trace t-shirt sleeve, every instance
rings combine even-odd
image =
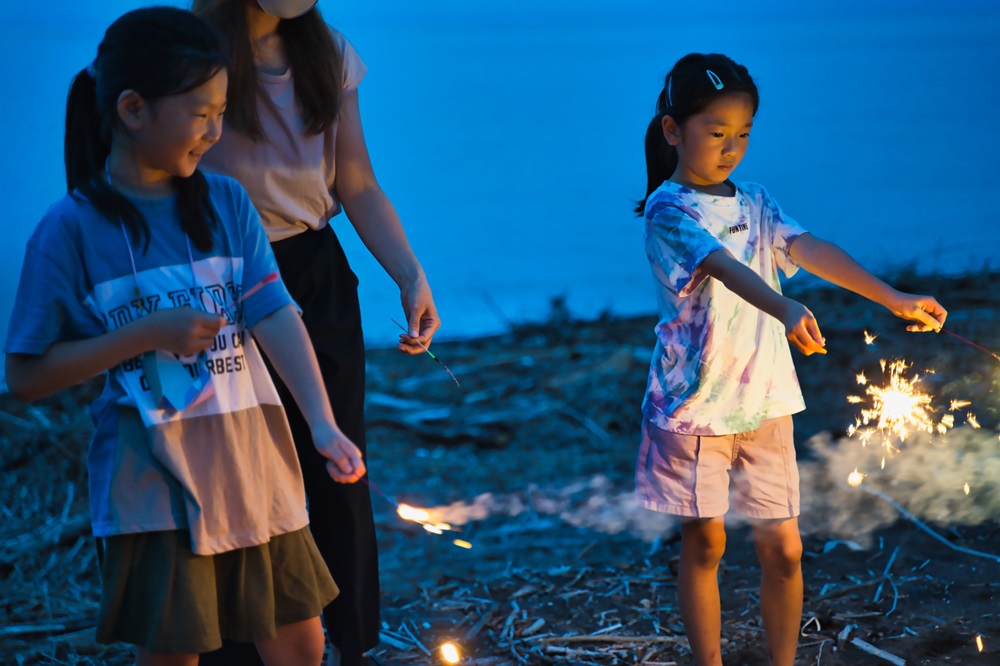
[[[645,243],[647,257],[652,267],[655,278],[668,290],[682,297],[690,295],[708,276],[700,269],[700,265],[708,255],[723,248],[722,243],[699,223],[693,211],[681,208],[674,204],[659,204],[647,208]]]
[[[280,277],[278,266],[262,223],[257,212],[244,189],[233,181],[240,227],[243,232],[244,247],[242,276],[243,282],[241,293],[246,294],[259,285],[258,289],[246,297],[242,304],[244,320],[251,329],[262,319],[277,310],[289,304],[296,305]]]
[[[353,45],[347,40],[345,36],[336,30],[331,30],[335,42],[340,51],[342,59],[343,89],[346,94],[356,90],[367,72],[367,67]]]
[[[56,214],[51,217],[47,214],[28,242],[4,347],[4,353],[41,355],[55,342],[94,338],[106,332],[104,325],[85,305],[86,291],[84,271],[79,254]]]
[[[793,219],[787,216],[771,195],[761,187],[762,195],[762,202],[765,212],[763,219],[768,226],[766,230],[770,239],[770,245],[775,264],[787,277],[793,276],[799,268],[790,255],[789,250],[794,240],[800,236],[808,232]]]

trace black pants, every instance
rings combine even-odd
[[[331,480],[326,470],[326,459],[315,449],[307,423],[280,378],[271,373],[286,411],[302,467],[312,534],[341,593],[322,613],[331,642],[341,651],[344,666],[362,664],[362,654],[378,645],[379,603],[378,557],[369,487],[362,482],[344,485]],[[316,352],[326,389],[339,427],[359,447],[367,463],[364,421],[365,354],[357,292],[358,281],[333,230],[328,226],[317,232],[306,232],[272,245],[285,284],[303,312],[302,317]],[[221,650],[201,656],[202,666],[261,664],[253,645],[227,643]]]

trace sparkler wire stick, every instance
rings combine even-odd
[[[943,327],[939,330],[971,346],[988,354],[998,361],[1000,361],[1000,355],[997,354],[965,338]]]
[[[456,377],[444,363],[435,355],[430,351],[428,347],[418,340],[414,339],[417,343],[428,355],[432,359],[440,365],[448,374],[453,380],[457,386],[461,387],[461,385]],[[408,333],[408,329],[394,319],[390,320],[405,332]]]
[[[365,476],[360,479],[372,490],[384,498],[389,504],[398,509],[400,504],[397,502],[387,494],[377,485],[366,476]]]

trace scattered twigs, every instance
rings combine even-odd
[[[958,552],[972,556],[985,558],[1000,563],[1000,555],[982,552],[956,545],[941,536],[911,513],[896,501],[887,495],[877,490],[862,484],[856,488],[883,500],[892,506],[904,517],[933,538],[949,548]]]
[[[905,660],[893,654],[878,648],[861,639],[855,637],[850,640],[851,644],[866,653],[880,658],[896,666],[905,666]]]

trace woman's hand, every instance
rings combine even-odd
[[[785,299],[784,310],[780,319],[785,327],[787,340],[803,354],[808,355],[815,353],[826,354],[825,340],[820,331],[818,323],[810,310],[800,303],[791,299]]]
[[[210,347],[226,320],[219,315],[211,314],[188,307],[160,309],[137,321],[146,328],[145,332],[149,337],[151,349],[167,351],[182,356],[192,355]]]
[[[358,447],[335,426],[327,424],[313,429],[312,433],[314,444],[319,452],[329,460],[326,465],[329,475],[336,481],[342,483],[354,483],[363,477],[367,471]]]
[[[429,285],[425,278],[421,276],[401,289],[400,295],[402,305],[408,326],[408,331],[399,336],[400,342],[398,348],[406,354],[419,354],[425,351],[421,344],[425,347],[429,346],[433,336],[440,326],[440,323]]]
[[[938,332],[943,328],[948,312],[933,297],[925,295],[915,295],[897,291],[891,302],[885,305],[898,317],[918,322],[907,326],[907,330],[913,332],[922,332],[933,331]]]

